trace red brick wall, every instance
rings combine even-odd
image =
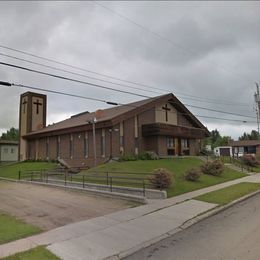
[[[119,132],[120,125],[118,124],[113,127],[112,136],[112,153],[113,157],[119,157],[120,155],[120,130]],[[115,131],[116,128],[119,131]]]
[[[85,134],[84,132],[80,132],[78,133],[74,133],[73,136],[73,158],[76,159],[83,159],[84,157],[84,142]]]
[[[45,160],[46,158],[46,138],[41,138],[40,140],[39,138],[39,142],[38,155],[38,159]]]
[[[124,121],[124,154],[134,154],[135,147],[134,138],[134,117],[133,117],[129,119]]]
[[[58,159],[57,158],[57,137],[55,136],[53,137],[49,137],[49,159],[54,160]]]
[[[70,158],[70,135],[66,134],[67,135],[61,135],[60,138],[60,153],[61,151],[60,156],[61,158],[66,159]]]
[[[138,125],[139,145],[139,153],[146,151],[146,146],[148,141],[150,140],[146,141],[147,139],[142,137],[142,125],[145,124],[154,123],[155,121],[155,113],[154,109],[150,109],[150,110],[144,112],[138,115]]]

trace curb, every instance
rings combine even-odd
[[[164,239],[168,238],[177,233],[181,232],[186,229],[199,222],[210,217],[219,213],[233,206],[238,203],[248,199],[260,193],[260,189],[257,191],[253,192],[233,201],[228,204],[221,206],[217,206],[211,210],[205,212],[189,220],[188,220],[178,227],[158,237],[152,239],[136,246],[132,248],[120,253],[103,259],[104,260],[118,260],[129,256],[147,247],[151,246]]]

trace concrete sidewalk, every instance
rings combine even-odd
[[[209,187],[164,200],[156,201],[150,201],[149,204],[134,208],[124,210],[104,216],[63,226],[41,234],[9,243],[0,246],[0,257],[2,257],[32,248],[38,245],[48,245],[48,249],[63,259],[115,259],[133,252],[141,248],[159,240],[180,229],[185,222],[215,207],[215,204],[192,200],[196,196],[203,194],[242,182],[260,182],[260,174],[253,175]]]

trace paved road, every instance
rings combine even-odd
[[[176,234],[169,238],[161,241],[154,245],[138,252],[124,260],[141,260],[145,259],[154,260],[152,259],[169,260],[195,260],[220,259],[224,260],[239,259],[247,260],[256,259],[256,260],[260,259],[260,194],[255,196],[232,207],[189,228],[178,234]]]

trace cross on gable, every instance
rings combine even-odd
[[[172,110],[169,108],[168,107],[167,103],[164,107],[161,108],[164,110],[165,110],[166,122],[168,121],[168,111]]]
[[[39,106],[42,106],[42,102],[41,104],[37,98],[36,102],[32,103],[36,105],[36,114],[39,114]]]
[[[22,104],[23,106],[23,113],[25,113],[26,103],[27,105],[27,101],[28,100],[24,99]]]

